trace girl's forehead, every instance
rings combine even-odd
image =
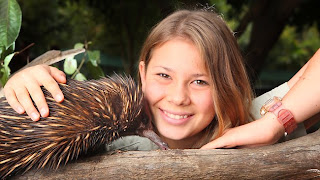
[[[169,40],[153,48],[152,52],[152,56],[156,58],[158,57],[175,58],[184,58],[186,59],[201,60],[202,62],[200,52],[193,42],[188,39],[182,38],[175,38],[170,40]]]
[[[207,67],[205,62],[202,58],[200,52],[193,42],[187,39],[183,38],[174,38],[154,48],[152,52],[151,58],[149,63],[152,67],[157,66],[166,67],[170,69],[184,69],[188,71],[193,71],[191,72],[199,71],[199,73],[207,72]]]

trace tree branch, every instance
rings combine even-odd
[[[52,50],[48,51],[35,59],[20,69],[19,71],[28,67],[35,66],[35,65],[44,64],[51,65],[64,59],[71,56],[75,56],[76,55],[84,52],[86,50],[84,49],[71,49],[66,51]]]
[[[18,179],[88,179],[185,179],[311,179],[320,177],[320,138],[319,140],[320,130],[313,133],[297,139],[274,145],[250,149],[227,149],[205,150],[178,150],[156,151],[130,151],[111,155],[103,154],[81,159],[75,163],[71,163],[55,171],[44,170],[27,172],[25,175],[14,177]]]

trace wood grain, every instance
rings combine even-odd
[[[43,170],[33,170],[23,175],[14,177],[17,179],[95,179],[316,179],[320,178],[320,141],[319,136],[320,132],[319,130],[311,134],[291,141],[274,145],[250,149],[226,149],[204,150],[177,150],[155,151],[131,151],[112,154],[114,155],[105,154],[88,157],[62,167],[55,171]]]

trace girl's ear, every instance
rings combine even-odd
[[[140,61],[139,66],[139,71],[142,88],[142,91],[145,92],[145,89],[146,75],[145,62],[144,61]]]

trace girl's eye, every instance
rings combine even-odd
[[[201,80],[196,80],[192,82],[198,85],[207,85],[209,84],[205,81]]]
[[[170,76],[166,74],[162,73],[157,74],[161,77],[166,78],[170,78]]]

